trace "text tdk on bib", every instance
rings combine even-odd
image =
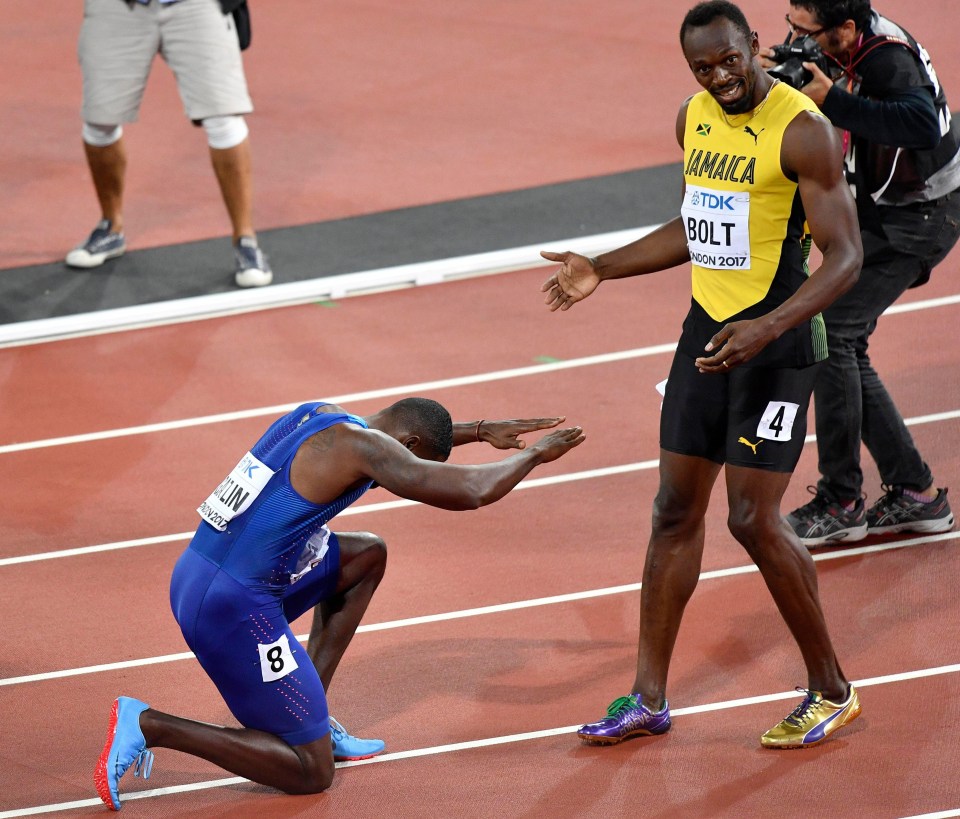
[[[699,266],[714,269],[749,269],[751,265],[749,226],[750,192],[733,192],[713,190],[687,185],[681,212],[691,261]]]
[[[219,531],[225,531],[229,522],[248,508],[258,496],[274,473],[264,464],[248,452],[212,494],[198,507],[197,511],[203,519]]]

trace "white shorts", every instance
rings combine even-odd
[[[174,72],[187,117],[196,122],[208,117],[244,114],[253,110],[247,88],[237,36],[231,15],[224,15],[217,0],[181,0],[166,5],[154,0],[147,5],[122,0],[85,0],[84,17],[80,32],[78,51],[83,75],[83,102],[81,114],[84,121],[93,124],[112,125],[136,121],[154,56],[159,53]]]

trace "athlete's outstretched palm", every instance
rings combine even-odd
[[[600,282],[600,278],[594,269],[592,261],[588,257],[571,252],[558,253],[541,250],[541,257],[562,264],[558,271],[544,282],[541,291],[547,293],[545,301],[551,311],[559,310],[568,310],[573,304],[586,298],[596,289]]]

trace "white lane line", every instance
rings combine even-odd
[[[576,732],[581,724],[567,726],[382,754],[373,758],[351,762],[336,763],[337,769],[396,762],[404,760],[550,738]],[[671,717],[683,717],[798,698],[797,692],[792,690],[725,701],[671,709]],[[122,801],[151,798],[235,785],[250,781],[240,776],[122,794]],[[859,689],[951,674],[960,673],[960,664],[921,669],[852,681]],[[7,819],[102,805],[98,798],[28,807],[0,812],[0,819]],[[926,817],[952,816],[950,812],[935,814],[927,814]],[[598,749],[597,753],[604,753],[603,749]]]
[[[72,548],[49,552],[18,556],[0,559],[0,567],[97,553],[179,541],[193,538],[194,532],[190,532],[121,541],[89,546]]]
[[[0,559],[0,567],[96,553],[192,539],[194,531],[169,535],[143,538],[49,552],[5,558]],[[562,475],[529,479],[523,481],[515,487],[514,491],[623,474],[635,471],[656,468],[659,463],[658,459],[604,468],[600,468]],[[422,505],[418,502],[404,499],[373,503],[348,508],[337,514],[337,519],[348,516]]]
[[[951,420],[960,419],[960,410],[953,410],[943,412],[903,419],[906,426],[917,426],[932,423],[937,423]],[[816,439],[816,434],[808,434],[804,440],[805,444],[814,442]]]
[[[886,310],[883,315],[891,315],[936,308],[946,306],[952,306],[960,303],[960,294],[893,305]]]
[[[638,582],[628,584],[461,610],[419,616],[358,626],[357,633],[367,633],[422,625],[579,601],[638,591],[642,585]],[[189,651],[172,654],[0,679],[0,687],[127,669],[191,659],[194,655]],[[878,544],[839,549],[813,554],[814,561],[821,562],[905,548],[913,548],[942,541],[960,538],[960,530]],[[699,580],[712,580],[759,572],[754,564],[699,573]],[[308,634],[296,635],[300,643],[306,643]]]
[[[187,540],[193,537],[193,531],[122,541],[6,558],[0,558],[0,567],[60,558]],[[632,464],[603,468],[547,478],[537,478],[523,481],[514,490],[530,488],[655,468],[660,464],[657,459]],[[347,508],[338,517],[395,509],[420,504],[407,500],[397,500]],[[905,419],[905,425],[912,426],[960,419],[960,409]],[[816,440],[815,434],[807,434],[805,444]]]
[[[536,268],[552,265],[541,258],[538,251],[551,247],[572,247],[589,256],[635,241],[658,227],[652,225],[595,235],[544,241],[521,247],[276,285],[268,287],[105,310],[89,313],[12,323],[0,327],[0,349],[206,319],[296,305],[323,299],[337,299],[399,287],[431,285],[453,280]],[[893,306],[886,311],[891,314],[960,303],[960,294]]]
[[[541,374],[562,370],[610,363],[673,352],[677,347],[676,342],[537,365],[399,386],[324,398],[328,403],[343,404],[388,397],[400,396]],[[0,445],[0,454],[173,430],[266,416],[280,416],[312,398],[298,402],[111,430],[10,444]]]
[[[480,374],[342,395],[323,399],[332,403],[347,404],[358,401],[412,394],[417,392],[445,389],[533,375],[566,369],[597,365],[673,352],[678,345],[674,342],[618,352]],[[291,403],[171,421],[69,436],[0,445],[1,454],[187,428],[259,417],[280,415],[293,409],[302,402]],[[904,313],[952,305],[960,303],[960,295],[892,306],[888,313]]]
[[[540,250],[552,247],[576,247],[579,252],[589,256],[635,241],[658,227],[652,225],[569,239],[550,240],[526,246],[301,281],[195,297],[59,317],[17,322],[0,327],[0,348],[25,345],[210,318],[307,303],[323,299],[339,299],[390,288],[438,284],[446,281],[536,268],[553,265],[539,255]]]

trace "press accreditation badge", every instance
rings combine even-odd
[[[681,213],[691,260],[695,264],[705,268],[742,270],[751,268],[749,229],[750,192],[726,192],[688,185],[685,191]]]
[[[230,520],[245,511],[254,501],[275,473],[249,452],[248,452],[218,487],[197,509],[202,519],[207,522],[219,531],[225,531]]]

